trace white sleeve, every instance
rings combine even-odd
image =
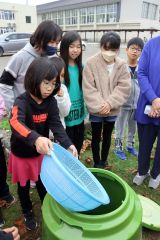
[[[67,88],[64,84],[61,84],[61,87],[64,93],[63,97],[58,96],[56,95],[55,97],[57,101],[57,104],[59,109],[60,117],[64,118],[65,117],[69,114],[70,109],[71,105],[71,103]]]
[[[6,84],[1,84],[0,82],[0,93],[3,98],[4,99],[7,112],[9,113],[13,105],[14,101],[14,99],[13,86],[10,86]]]

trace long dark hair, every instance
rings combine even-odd
[[[45,51],[46,48],[49,41],[50,42],[51,40],[56,41],[60,41],[62,37],[62,31],[60,27],[55,23],[52,21],[49,20],[41,22],[35,31],[32,35],[30,39],[30,42],[33,47],[39,50],[39,49],[43,49]]]
[[[79,72],[79,84],[81,88],[82,86],[82,43],[80,35],[75,31],[70,31],[66,33],[65,34],[62,38],[62,39],[60,47],[60,55],[63,59],[66,65],[65,78],[65,82],[66,86],[69,86],[70,84],[70,78],[68,70],[69,60],[69,46],[74,42],[78,40],[80,41],[81,48],[81,52],[79,56],[75,59],[75,63],[77,64]]]

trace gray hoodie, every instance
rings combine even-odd
[[[5,104],[8,112],[11,108],[13,104],[15,98],[24,92],[24,78],[27,70],[32,61],[36,58],[40,56],[30,43],[27,43],[26,46],[14,55],[11,58],[5,68],[5,71],[10,73],[13,77],[15,79],[12,86],[4,83],[0,83],[0,92],[3,97],[5,101]]]
[[[137,77],[138,65],[136,68],[134,74],[132,72],[129,66],[128,65],[128,69],[131,75],[131,91],[130,95],[128,99],[122,107],[123,108],[127,110],[135,110],[137,108],[137,104],[139,96],[140,90],[138,81]]]

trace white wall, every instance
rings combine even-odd
[[[141,17],[142,1],[143,0],[121,0],[121,7],[120,22],[129,22],[127,21],[131,22],[136,20],[136,19]]]
[[[121,10],[120,19],[120,23],[126,23],[130,24],[130,26],[135,23],[135,27],[137,22],[138,23],[140,23],[137,25],[137,29],[139,24],[140,29],[141,28],[156,28],[160,29],[159,16],[159,9],[160,1],[158,0],[144,0],[145,1],[154,4],[158,5],[157,14],[157,19],[155,20],[153,20],[141,18],[142,12],[142,10],[143,0],[123,0],[121,2]]]
[[[9,22],[10,23],[12,24],[15,23],[16,25],[16,31],[19,32],[33,32],[37,26],[37,17],[36,6],[32,6],[19,4],[9,3],[0,3],[0,10],[10,10],[15,12],[15,20],[5,20],[1,19],[0,22],[0,27],[7,27]],[[31,23],[26,23],[26,16],[31,16]]]

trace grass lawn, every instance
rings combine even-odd
[[[134,189],[136,193],[141,194],[153,200],[160,205],[160,187],[156,190],[148,189],[148,180],[147,178],[141,186],[136,186],[132,184],[133,177],[136,173],[137,167],[137,159],[129,154],[127,152],[127,161],[122,161],[117,159],[114,153],[114,135],[113,133],[112,145],[110,150],[109,159],[110,164],[113,166],[112,171],[121,177]],[[39,226],[35,231],[26,231],[23,221],[20,208],[19,201],[10,208],[8,209],[3,209],[3,214],[6,221],[6,227],[15,224],[18,226],[21,234],[21,239],[26,240],[33,240],[31,239],[37,240],[40,238],[41,232],[41,211],[40,202],[35,189],[31,189],[30,194],[31,192],[31,196],[33,203],[33,207]],[[143,231],[143,240],[160,240],[160,232],[151,231],[144,228]],[[92,163],[86,163],[86,158],[90,157],[92,160],[91,150],[89,146],[81,155],[81,161],[88,167],[92,167]],[[8,176],[8,184],[9,182],[11,192],[17,197],[16,189],[15,185],[11,184],[10,180],[10,176]],[[0,127],[7,129],[9,128],[7,121],[4,120]],[[86,132],[85,138],[91,139],[90,128]],[[138,149],[138,141],[137,142],[136,146]],[[122,238],[118,240],[123,240]]]

